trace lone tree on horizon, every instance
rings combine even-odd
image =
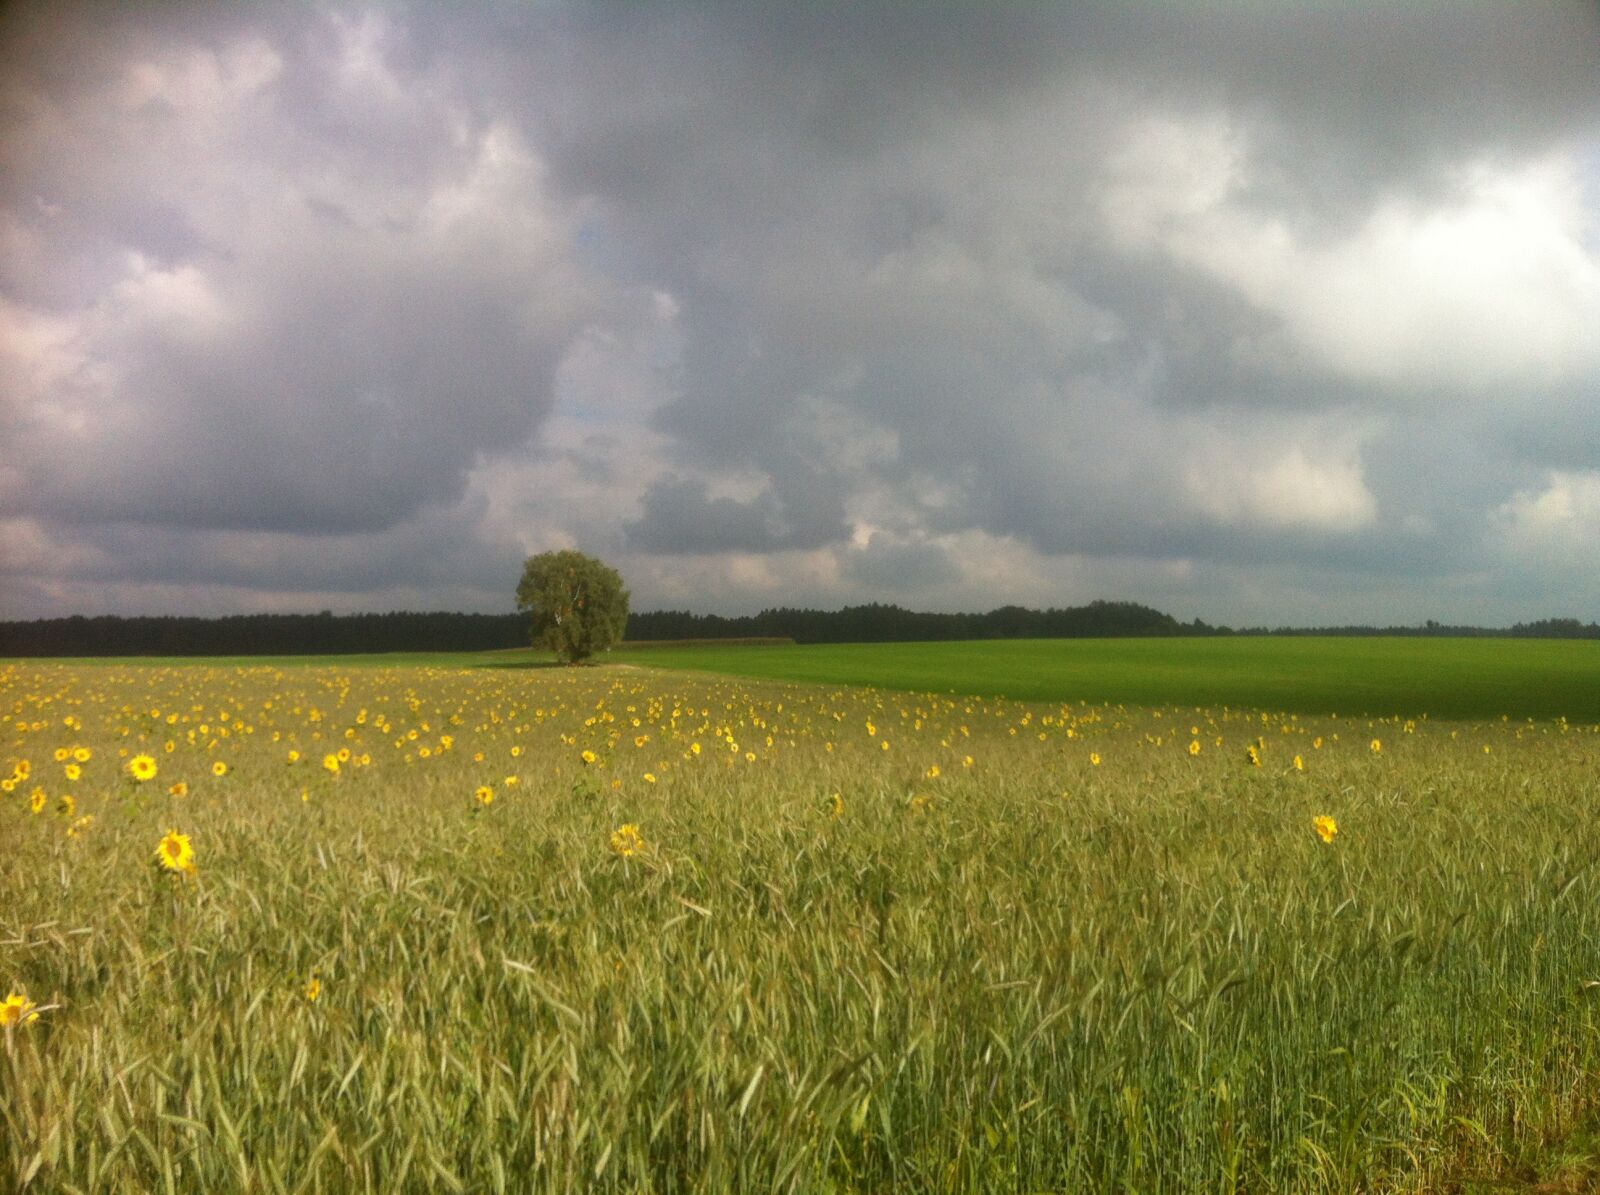
[[[532,613],[532,642],[551,650],[568,663],[575,664],[623,640],[629,611],[629,594],[619,573],[598,559],[574,550],[549,551],[527,559],[517,591],[517,610]]]

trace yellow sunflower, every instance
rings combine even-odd
[[[36,1005],[23,993],[13,990],[0,1005],[0,1028],[10,1029],[12,1026],[32,1024],[39,1019],[39,1014],[36,1010]]]
[[[155,854],[161,867],[167,870],[192,875],[196,869],[195,855],[189,837],[170,828],[168,832],[158,843]]]
[[[154,758],[146,753],[132,757],[128,764],[128,771],[136,781],[145,782],[154,778],[158,772],[157,764]]]
[[[631,858],[642,852],[645,847],[645,842],[636,824],[629,823],[618,827],[610,837],[610,848],[618,855],[624,858]]]

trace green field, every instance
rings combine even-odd
[[[1506,716],[1600,721],[1600,642],[1545,640],[1382,638],[1260,638],[1250,637],[968,641],[926,644],[855,644],[734,648],[698,647],[618,654],[609,658],[652,666],[794,681],[875,686],[903,690],[978,694],[1041,701],[1090,701],[1142,705],[1201,705],[1349,715],[1479,718]]]
[[[1317,714],[1475,719],[1506,717],[1600,722],[1600,642],[1556,640],[1299,637],[1177,638],[970,641],[899,644],[662,647],[610,652],[599,662],[775,680],[865,686],[894,690],[998,696],[1034,701],[1091,701],[1143,706],[1222,706]],[[511,649],[478,653],[414,653],[220,658],[78,659],[62,663],[105,668],[137,662],[149,666],[394,668],[398,667],[527,669],[556,666],[549,652]]]
[[[1337,718],[1163,702],[1160,708],[940,695],[621,668],[536,668],[512,653],[398,665],[393,659],[0,665],[0,839],[0,1185],[29,1191],[1300,1192],[1592,1189],[1600,1124],[1600,824],[1592,815],[1600,733],[1581,722]],[[1105,680],[1131,645],[1096,644]]]

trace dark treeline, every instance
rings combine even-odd
[[[1218,633],[1201,623],[1181,624],[1171,616],[1135,603],[1096,601],[1086,606],[1038,611],[1010,605],[985,613],[919,613],[891,605],[871,604],[834,611],[780,608],[749,616],[731,617],[664,611],[629,616],[628,640],[788,637],[800,643],[891,642],[987,639],[1140,636]]]
[[[790,638],[800,643],[888,642],[986,639],[1233,635],[1380,635],[1600,639],[1600,625],[1569,618],[1552,618],[1501,629],[1443,625],[1431,621],[1419,627],[1250,628],[1241,630],[1179,620],[1137,603],[1097,601],[1086,606],[1038,611],[1010,605],[982,614],[919,613],[891,605],[870,604],[833,611],[781,608],[739,618],[671,611],[632,614],[626,636],[633,641],[713,639]],[[480,651],[526,646],[529,640],[528,618],[523,614],[396,613],[339,615],[323,614],[255,614],[216,618],[85,616],[22,622],[0,622],[0,657],[277,655],[431,651]]]
[[[205,618],[180,616],[82,617],[0,623],[0,656],[168,656],[324,654],[408,651],[474,651],[526,645],[529,637],[527,616],[444,613],[322,614],[258,614]]]
[[[1421,626],[1383,627],[1358,625],[1315,628],[1243,628],[1233,633],[1245,635],[1356,637],[1390,636],[1421,637],[1532,638],[1563,639],[1600,639],[1600,625],[1592,622],[1585,624],[1574,618],[1548,618],[1527,623],[1518,623],[1509,628],[1490,628],[1442,624],[1430,619]]]

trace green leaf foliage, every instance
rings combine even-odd
[[[535,646],[546,647],[568,663],[577,663],[622,641],[628,621],[629,595],[619,572],[595,558],[573,550],[549,551],[527,559],[517,591],[518,609],[532,614],[532,640]]]

